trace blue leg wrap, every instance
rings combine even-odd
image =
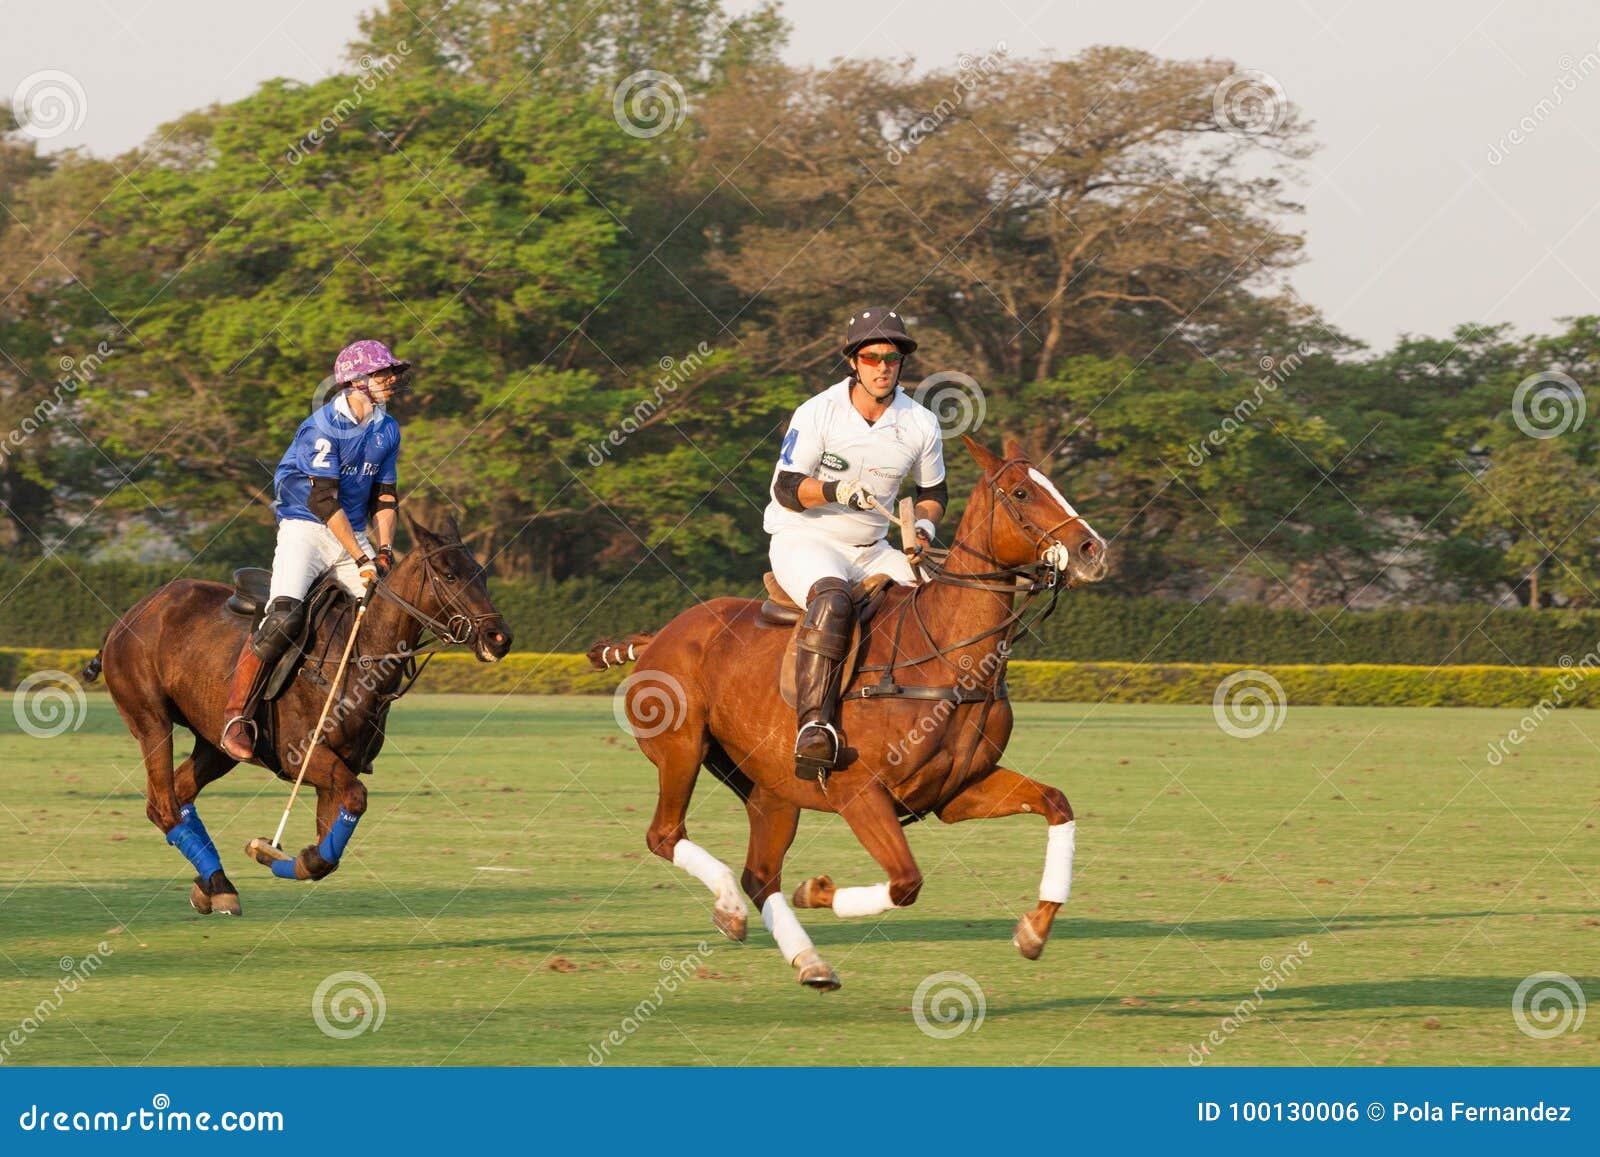
[[[350,813],[341,806],[337,817],[319,846],[320,855],[330,863],[338,863],[361,817]]]
[[[180,809],[180,823],[166,835],[167,842],[178,849],[192,864],[202,880],[208,880],[213,873],[222,870],[220,857],[192,803]]]
[[[274,860],[270,866],[271,872],[276,876],[290,880],[296,880],[295,867],[295,860]]]

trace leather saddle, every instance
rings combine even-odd
[[[319,576],[306,596],[302,622],[294,640],[285,650],[266,679],[260,702],[264,705],[279,697],[300,668],[305,655],[317,637],[319,628],[330,612],[349,596],[330,569]],[[233,577],[234,592],[225,603],[225,608],[231,613],[247,620],[253,628],[259,621],[269,600],[271,572],[264,568],[246,567],[235,571]],[[326,683],[318,676],[311,681]]]
[[[892,575],[875,574],[852,584],[850,593],[856,613],[856,620],[841,677],[841,694],[850,687],[865,653],[862,644],[866,628],[896,583]],[[803,609],[795,603],[778,583],[772,571],[762,577],[768,596],[760,607],[762,622],[774,626],[797,628],[803,619]],[[779,693],[789,707],[794,708],[796,703],[795,672],[796,632],[792,630],[780,665]]]

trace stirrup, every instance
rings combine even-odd
[[[257,725],[254,719],[247,716],[239,715],[231,718],[226,721],[219,737],[219,746],[225,754],[229,754],[225,746],[228,733],[236,723],[242,723],[247,729],[250,737],[251,759],[255,756],[255,751],[259,738],[259,733]]]
[[[834,726],[821,720],[815,720],[802,725],[799,729],[796,740],[795,775],[802,780],[815,780],[824,779],[827,773],[836,769],[843,746],[841,737]],[[801,755],[799,751],[800,743],[808,729],[819,729],[825,731],[831,739],[832,750],[827,760],[823,761]]]

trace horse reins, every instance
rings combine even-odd
[[[955,706],[981,702],[970,750],[952,762],[946,780],[965,774],[982,740],[988,716],[995,701],[1008,698],[1004,678],[1012,638],[1051,616],[1064,583],[1057,567],[1044,559],[1009,567],[958,539],[944,555],[946,560],[959,549],[997,568],[986,572],[956,572],[926,552],[917,565],[926,570],[931,583],[914,587],[899,611],[888,663],[861,666],[859,673],[880,673],[878,681],[841,695],[841,700],[895,698],[948,702]],[[942,584],[1022,599],[999,624],[971,637],[940,647],[923,616],[918,596],[932,584]],[[949,659],[951,654],[998,635],[1001,659],[993,674],[976,687],[963,678],[954,687],[904,686],[893,678],[896,667],[914,667],[939,659],[958,671],[962,665]],[[994,472],[993,492],[999,503],[991,502],[988,540],[992,543],[996,507],[1003,508],[1016,526],[1044,554],[1052,547],[1066,548],[1055,535],[1064,526],[1082,518],[1074,513],[1046,530],[1038,528],[1016,506],[1000,480],[1009,468],[1026,463],[1024,459],[1009,459]],[[902,634],[908,618],[913,617],[933,651],[915,660],[900,660]],[[1024,622],[1033,597],[1049,590],[1049,603]]]

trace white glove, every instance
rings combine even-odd
[[[842,480],[837,483],[835,495],[836,501],[852,509],[863,511],[872,509],[875,504],[873,493],[860,481]]]

